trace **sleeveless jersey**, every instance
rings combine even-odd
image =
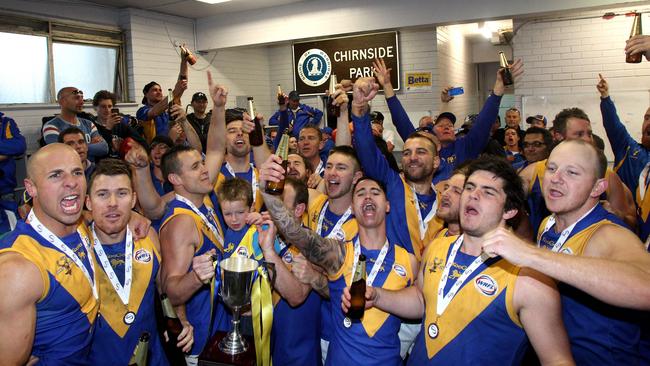
[[[354,256],[354,243],[350,241],[345,244],[346,253],[344,261],[338,272],[330,277],[329,287],[332,308],[330,314],[331,336],[326,365],[364,364],[383,365],[401,365],[400,344],[398,334],[401,323],[399,317],[382,311],[376,308],[366,309],[361,322],[345,322],[345,315],[341,309],[341,297],[344,287],[351,286]],[[404,248],[391,243],[389,249],[372,286],[391,290],[398,290],[412,285],[414,277],[408,252]],[[361,246],[361,253],[365,255],[367,260],[366,270],[369,274],[381,250],[369,250]]]
[[[133,242],[132,285],[129,300],[128,309],[122,302],[101,265],[98,266],[97,274],[101,295],[100,314],[97,319],[90,357],[92,365],[124,365],[128,363],[142,333],[147,331],[151,337],[149,343],[149,363],[153,365],[168,365],[158,333],[154,305],[155,297],[157,293],[155,281],[160,265],[160,254],[149,237],[147,237]],[[125,248],[125,239],[119,243],[102,246],[120,283],[124,286]],[[136,313],[135,320],[130,326],[123,321],[127,310]]]
[[[249,182],[252,186],[255,184],[259,185],[259,172],[257,168],[252,167],[246,172],[242,173],[236,172],[235,175],[237,177],[245,180]],[[222,166],[217,178],[214,189],[215,193],[225,180],[229,179],[234,178],[232,174],[227,170],[225,162]],[[261,192],[262,187],[258,187],[255,191],[253,208],[255,212],[260,212],[264,203],[263,198]],[[253,178],[257,178],[254,183]]]
[[[211,284],[203,286],[192,295],[185,305],[187,318],[194,329],[194,344],[189,354],[197,355],[202,351],[208,340],[220,326],[225,323],[224,315],[227,311],[215,301],[217,297],[218,289],[210,289]],[[188,215],[193,219],[196,229],[199,233],[200,240],[193,256],[201,255],[215,248],[220,259],[223,254],[223,248],[215,235],[196,213],[195,214],[189,206],[175,198],[169,204],[166,212],[162,219],[161,230],[173,218],[179,215]],[[203,204],[198,210],[206,216],[219,231],[223,233],[222,225],[217,212],[209,218],[208,207],[213,207],[210,199],[206,197]],[[191,263],[188,272],[192,271]],[[211,330],[211,318],[213,323]]]
[[[484,263],[467,279],[441,316],[437,317],[438,286],[452,247],[458,236],[437,239],[432,245],[422,263],[421,269],[424,281],[423,290],[425,305],[425,316],[422,330],[418,336],[409,360],[409,365],[519,365],[527,346],[527,339],[513,305],[514,286],[519,272],[519,268],[498,257],[490,259]],[[449,273],[449,278],[444,290],[445,295],[476,257],[463,253],[459,250]],[[438,330],[436,335],[432,328],[434,324]]]
[[[15,230],[4,236],[0,242],[0,253],[11,252],[20,254],[38,268],[43,282],[43,294],[36,304],[36,326],[31,354],[39,358],[39,365],[89,365],[88,356],[96,318],[100,303],[94,298],[91,286],[81,270],[71,259],[43,238],[29,225],[20,220]],[[89,261],[93,261],[94,267],[99,268],[92,255],[88,255],[79,235],[77,232],[62,238],[63,243],[74,251],[93,277]],[[80,224],[78,228],[88,240],[92,240],[85,224]]]
[[[574,358],[577,364],[600,365],[639,365],[639,346],[640,330],[638,322],[640,316],[638,312],[609,305],[567,284],[562,283],[558,285],[562,302],[563,318]],[[582,255],[593,234],[600,228],[606,225],[620,225],[621,220],[599,205],[577,224],[559,252],[570,255]],[[551,229],[542,234],[547,218],[540,227],[538,242],[542,247],[551,248],[561,234]]]

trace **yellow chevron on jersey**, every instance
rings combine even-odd
[[[251,258],[257,260],[263,260],[263,255],[259,247],[259,243],[254,243],[253,240],[254,235],[257,233],[257,228],[255,225],[251,225],[246,232],[242,238],[240,242],[235,248],[231,256],[235,256],[247,258]],[[254,245],[258,246],[258,250],[254,249]]]
[[[150,283],[154,264],[154,256],[160,263],[160,255],[149,235],[145,238],[134,241],[133,251],[132,284],[129,300],[128,309],[122,302],[112,285],[107,275],[101,266],[97,267],[98,284],[101,294],[101,300],[100,309],[101,315],[106,321],[117,335],[123,338],[129,329],[129,325],[125,324],[123,319],[127,311],[131,311],[137,314],[147,289]]]
[[[328,196],[323,194],[315,198],[311,204],[308,213],[308,219],[307,226],[314,231],[316,231],[320,214],[326,202],[328,202],[329,198]],[[345,235],[345,241],[351,241],[357,235],[358,231],[358,223],[353,214],[341,227]]]
[[[260,187],[256,192],[254,199],[254,203],[253,210],[259,213],[264,203],[261,191],[264,187]],[[223,173],[219,172],[214,188],[214,192],[216,195],[219,188],[227,178]],[[253,168],[256,177],[259,177],[259,172],[257,168]],[[251,183],[253,182],[248,182]]]
[[[393,245],[395,254],[394,263],[392,268],[388,269],[383,266],[379,271],[380,273],[386,270],[390,271],[384,282],[380,287],[389,290],[401,290],[414,282],[414,275],[408,252],[403,248],[397,244]],[[361,323],[369,337],[373,337],[382,326],[390,314],[374,307],[365,310]],[[353,275],[352,270],[354,259],[354,243],[351,241],[347,241],[345,251],[345,259],[339,271],[329,277],[330,281],[335,280],[343,276],[348,287],[351,285]],[[372,268],[374,263],[368,262],[368,268]]]
[[[518,326],[522,327],[513,305],[514,287],[520,268],[509,263],[502,259],[490,265],[462,286],[440,318],[437,315],[438,285],[446,264],[450,247],[459,236],[454,236],[437,239],[430,245],[423,259],[421,268],[423,277],[423,292],[425,304],[424,332],[428,325],[434,323],[438,325],[439,334],[434,338],[425,335],[427,354],[430,359],[454,339],[497,298],[502,292],[506,290],[506,308],[511,321]],[[473,284],[480,277],[490,279],[496,286],[496,290],[490,294],[486,294]]]
[[[92,295],[92,288],[82,271],[67,255],[60,251],[43,245],[38,240],[27,235],[19,235],[10,248],[2,249],[0,253],[13,252],[21,254],[24,258],[34,264],[39,270],[43,283],[43,291],[38,301],[39,303],[45,299],[50,289],[50,282],[48,273],[54,277],[61,285],[78,303],[82,312],[86,315],[90,323],[93,324],[99,309],[99,301]],[[83,262],[86,255],[86,251],[81,240],[76,248],[71,248]],[[92,242],[90,232],[84,222],[77,227],[78,231]],[[92,254],[88,260],[92,262],[96,270],[99,264],[95,260]]]
[[[577,233],[570,236],[560,250],[561,253],[575,255],[582,255],[588,243],[595,232],[604,225],[614,225],[619,226],[619,225],[609,220],[601,220],[594,223]],[[543,229],[546,225],[549,216],[543,220],[540,226],[540,229],[537,240],[540,241],[543,233]]]
[[[195,247],[195,252],[201,248],[203,244],[204,236],[206,237],[222,252],[224,251],[221,242],[204,222],[201,217],[188,208],[178,207],[174,207],[173,212],[160,224],[160,230],[173,218],[179,215],[189,215],[194,220],[197,230],[199,230],[199,241]],[[216,225],[218,230],[223,234],[224,232],[219,220],[215,215],[212,220]],[[206,207],[213,208],[212,202],[207,195],[204,198],[203,202]]]
[[[648,221],[648,217],[650,213],[650,184],[646,189],[645,194],[643,199],[641,199],[640,190],[640,186],[637,187],[635,194],[635,199],[640,211],[639,215],[644,223]]]
[[[404,186],[404,208],[410,237],[415,257],[419,262],[425,248],[436,236],[444,227],[444,221],[435,216],[429,221],[423,240],[420,236],[419,223],[420,218],[417,210],[415,206],[415,194],[411,188],[402,177],[402,182]]]

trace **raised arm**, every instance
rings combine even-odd
[[[601,98],[600,107],[604,127],[615,157],[615,167],[625,156],[629,146],[635,146],[637,143],[620,120],[614,103],[610,97],[608,83],[600,73],[599,76],[600,80],[596,86]]]
[[[161,197],[156,190],[153,184],[150,170],[149,159],[147,153],[142,146],[136,143],[132,143],[131,148],[125,157],[125,161],[131,165],[133,176],[133,183],[140,206],[142,208],[144,216],[152,220],[159,219],[164,215],[167,201],[172,197],[166,199]]]
[[[391,114],[392,121],[402,140],[406,140],[415,130],[414,126],[394,92],[392,84],[390,80],[390,73],[391,69],[386,67],[383,59],[376,59],[373,63],[374,73],[380,85],[382,86],[389,110]]]
[[[208,169],[211,182],[215,182],[221,168],[225,155],[226,134],[225,111],[225,106],[227,99],[228,92],[225,87],[214,83],[212,77],[211,72],[207,70],[209,92],[214,105],[211,116],[210,126],[208,131],[205,162]]]
[[[299,222],[296,222],[291,214],[278,196],[271,195],[264,192],[262,194],[266,206],[277,228],[283,235],[286,241],[296,246],[309,260],[325,269],[329,274],[333,274],[337,273],[343,263],[345,256],[345,250],[344,243],[330,238],[324,238],[312,231],[301,226]],[[264,187],[267,181],[272,181],[276,182],[283,178],[285,173],[280,164],[281,160],[277,155],[271,155],[267,161],[260,167],[260,186]]]
[[[258,167],[262,165],[268,158],[272,154],[265,142],[260,145],[256,146],[251,145],[255,166]],[[249,113],[243,112],[243,118],[242,129],[244,133],[249,134],[254,130],[255,124],[248,114]],[[264,119],[263,115],[258,113],[256,116],[260,123],[262,123]]]
[[[338,118],[337,116],[336,140],[335,142],[336,146],[352,146],[352,139],[349,127],[349,120],[348,107],[349,99],[346,93],[352,90],[352,84],[350,80],[342,80],[340,84],[338,84],[333,96],[333,104],[340,107],[340,113]]]
[[[199,151],[199,152],[203,151],[203,147],[200,139],[196,131],[191,125],[187,118],[184,108],[182,106],[174,104],[171,110],[171,116],[174,120],[178,124],[185,134],[187,141],[191,147]]]

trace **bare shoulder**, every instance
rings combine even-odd
[[[198,234],[194,220],[190,215],[182,214],[173,217],[161,227],[159,237],[162,247],[168,250],[185,246],[186,245],[193,245],[197,244],[199,232]]]
[[[584,256],[608,259],[629,260],[636,261],[640,260],[650,262],[650,254],[648,254],[639,238],[632,232],[626,228],[615,224],[606,224],[597,229],[590,238],[584,252]]]
[[[559,295],[555,281],[549,277],[537,271],[527,268],[521,268],[515,283],[515,291],[513,296],[515,307],[518,309],[542,302],[546,302],[555,299],[559,299]]]
[[[35,303],[40,299],[43,294],[45,286],[40,270],[35,264],[24,258],[21,254],[8,252],[0,255],[0,303],[2,307],[6,309],[13,306],[22,306]]]

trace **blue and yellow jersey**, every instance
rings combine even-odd
[[[97,269],[98,283],[101,295],[100,314],[96,323],[96,328],[91,349],[90,360],[92,365],[124,365],[128,363],[142,333],[147,331],[151,336],[149,343],[149,362],[153,365],[168,365],[157,330],[154,304],[156,293],[156,278],[160,265],[160,254],[149,237],[134,241],[132,266],[132,285],[130,293],[128,308],[124,305],[111,283],[107,274],[100,264]],[[124,285],[125,249],[125,239],[118,243],[110,245],[102,245],[120,284]],[[127,310],[136,313],[135,320],[130,326],[123,321]]]
[[[211,289],[210,285],[204,285],[185,303],[187,318],[194,328],[194,344],[189,354],[197,355],[201,352],[210,337],[219,326],[225,324],[224,315],[226,311],[222,306],[212,306],[219,303],[215,301],[218,291]],[[173,218],[179,215],[188,215],[194,220],[195,226],[200,235],[200,241],[197,245],[194,256],[201,255],[215,248],[220,259],[223,255],[223,249],[219,240],[198,215],[193,212],[191,208],[178,199],[174,199],[169,204],[166,212],[162,219],[161,230]],[[223,221],[219,216],[219,209],[210,219],[222,234],[223,232]],[[212,201],[206,196],[204,203],[198,210],[208,218],[208,207],[212,207]],[[211,321],[214,317],[213,326],[210,330]],[[188,272],[192,271],[191,263]]]
[[[576,364],[595,365],[639,365],[639,347],[640,331],[639,324],[640,314],[634,310],[620,308],[609,305],[575,288],[564,283],[558,283],[562,303],[563,319],[569,339]],[[597,230],[606,225],[617,225],[622,226],[622,221],[599,205],[576,225],[559,252],[570,255],[583,255],[589,241]],[[542,233],[547,219],[542,222],[538,242],[542,247],[551,248],[562,233],[557,233],[552,228],[545,233]]]
[[[0,242],[0,253],[14,252],[19,254],[36,266],[41,274],[44,292],[36,304],[36,327],[31,354],[41,359],[38,364],[89,365],[88,356],[96,318],[99,308],[99,302],[93,295],[92,287],[79,267],[67,256],[44,239],[29,224],[19,221],[15,230],[4,236]],[[79,234],[75,233],[62,238],[63,243],[73,250],[83,263],[92,277],[94,276],[90,266],[90,260],[97,270],[98,264],[94,262],[94,256],[88,255]],[[90,240],[90,234],[85,224],[80,224],[78,229]]]
[[[386,195],[390,203],[390,212],[387,216],[387,230],[393,233],[398,242],[419,260],[424,249],[433,239],[438,232],[443,228],[444,222],[434,216],[428,223],[424,236],[421,238],[415,193],[400,174],[391,169],[388,163],[375,144],[372,136],[368,114],[361,118],[352,116],[354,124],[354,146],[356,150],[365,152],[358,156],[365,174],[382,182],[386,187]],[[420,218],[425,219],[434,206],[437,196],[435,191],[430,195],[417,195],[420,211]]]
[[[439,238],[432,244],[422,261],[420,270],[423,277],[423,292],[425,304],[425,316],[422,329],[416,339],[415,345],[409,359],[409,365],[441,364],[458,365],[487,364],[500,365],[519,365],[527,345],[527,339],[513,304],[514,286],[519,272],[519,268],[498,257],[485,262],[467,279],[441,316],[437,317],[438,286],[453,244],[458,236]],[[443,291],[446,294],[463,272],[476,258],[459,250],[449,273],[449,278]],[[436,324],[438,331],[436,335],[432,329],[432,324]]]
[[[316,231],[320,215],[329,199],[326,195],[321,195],[314,199],[309,208],[308,213],[308,221],[307,225],[311,230]],[[342,225],[341,230],[343,231],[344,237],[337,236],[336,239],[348,241],[352,240],[358,233],[358,222],[352,213]],[[320,235],[326,237],[331,233],[339,220],[344,215],[337,215],[331,212],[328,207],[325,212],[321,229]]]
[[[329,285],[331,304],[330,320],[331,328],[331,336],[326,365],[364,364],[383,365],[400,365],[402,361],[400,354],[400,343],[398,335],[401,320],[396,316],[375,308],[366,309],[362,321],[349,323],[345,321],[346,316],[341,309],[341,297],[344,288],[351,285],[354,256],[354,243],[350,241],[345,243],[345,256],[343,264],[337,273],[329,277]],[[408,253],[404,248],[391,243],[385,258],[372,286],[392,290],[399,290],[413,284],[414,275]],[[361,252],[367,258],[366,271],[370,273],[381,250],[370,250],[361,246]]]
[[[259,185],[259,172],[257,168],[251,167],[247,172],[241,173],[235,173],[236,177],[243,179],[249,182],[252,187],[255,183]],[[223,182],[227,179],[234,178],[230,173],[226,167],[226,162],[222,166],[217,178],[214,189],[215,194]],[[263,204],[263,198],[261,192],[262,187],[258,187],[255,194],[253,198],[254,200],[253,208],[255,212],[259,212],[262,208]],[[258,182],[254,182],[255,179]]]

